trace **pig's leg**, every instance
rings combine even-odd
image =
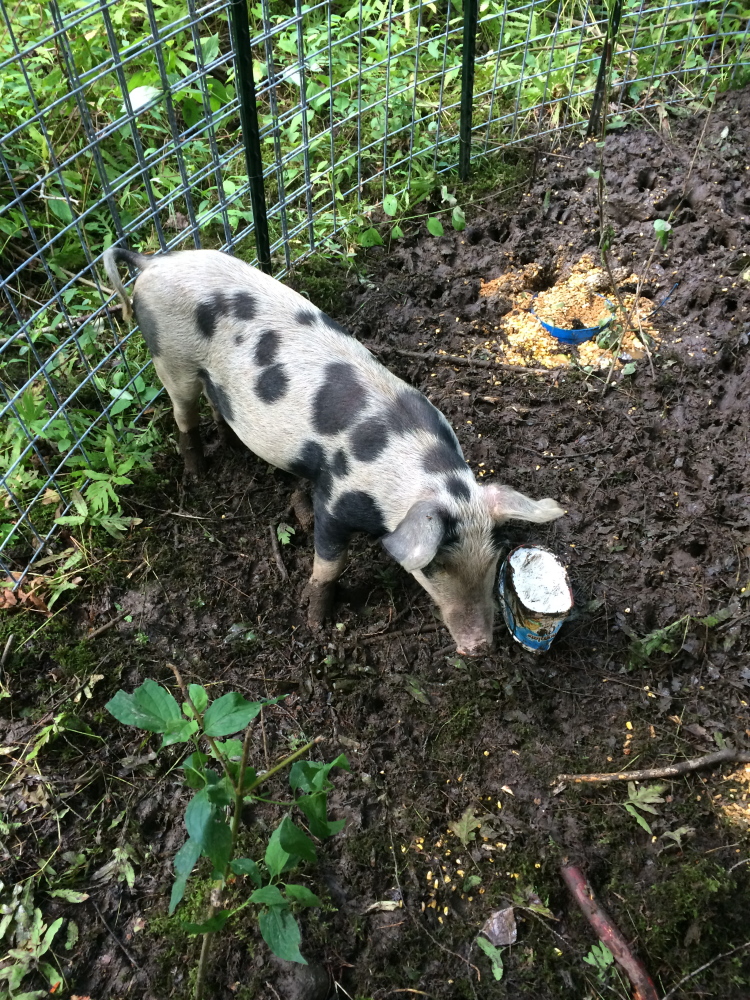
[[[174,416],[179,432],[179,448],[183,457],[186,473],[201,477],[205,470],[204,453],[199,428],[199,414],[198,403],[203,388],[197,372],[192,375],[184,371],[177,373],[170,371],[160,359],[154,359],[154,366],[172,402]]]
[[[314,557],[313,570],[307,589],[309,603],[308,608],[308,624],[312,627],[319,627],[331,612],[334,599],[336,582],[346,566],[346,548],[340,555],[331,560],[323,558],[316,550]]]

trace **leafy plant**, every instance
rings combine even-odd
[[[596,969],[598,978],[600,983],[604,983],[607,975],[614,962],[614,957],[612,953],[604,943],[600,941],[599,944],[594,944],[591,948],[588,954],[582,960]]]
[[[7,951],[0,959],[0,982],[5,981],[7,991],[0,994],[9,1000],[38,1000],[56,991],[63,983],[63,977],[46,957],[50,951],[53,942],[66,919],[61,916],[50,924],[45,923],[40,909],[34,906],[32,891],[32,881],[13,887],[11,898],[0,906],[0,940],[5,939],[9,946]],[[33,972],[41,975],[49,984],[47,989],[18,992],[24,979]],[[5,885],[0,881],[0,894],[4,893]]]
[[[651,827],[642,814],[644,812],[654,815],[659,815],[656,805],[664,803],[663,793],[668,786],[661,784],[636,786],[635,782],[628,782],[628,801],[624,803],[624,808],[649,835],[653,836]]]
[[[728,606],[706,616],[698,617],[687,615],[666,626],[656,629],[641,638],[633,635],[629,650],[629,664],[631,668],[643,666],[656,652],[671,655],[677,652],[682,646],[689,630],[695,623],[706,628],[713,628],[734,616],[734,610]]]
[[[276,530],[278,539],[281,544],[286,545],[290,544],[291,536],[296,533],[294,528],[284,522],[280,522],[277,526]]]
[[[667,249],[669,238],[669,234],[671,230],[671,225],[668,221],[660,219],[655,219],[653,225],[657,239],[663,251]]]
[[[322,901],[304,885],[288,880],[289,873],[303,861],[315,862],[316,848],[312,837],[323,839],[340,831],[345,821],[330,821],[327,815],[327,797],[333,786],[328,776],[333,768],[350,769],[343,754],[328,764],[298,759],[318,741],[307,743],[265,773],[258,774],[249,763],[252,721],[264,707],[279,701],[251,702],[233,691],[211,702],[205,688],[194,683],[183,689],[184,702],[180,705],[170,692],[152,680],[147,680],[131,694],[119,690],[105,708],[121,723],[162,735],[161,748],[191,742],[194,748],[181,764],[185,783],[194,792],[184,816],[188,838],[174,857],[175,876],[168,910],[172,915],[184,896],[188,881],[200,858],[209,859],[215,901],[202,922],[183,922],[182,927],[191,934],[205,934],[196,983],[195,999],[202,997],[212,933],[221,930],[225,924],[248,906],[256,907],[261,935],[273,952],[282,959],[307,964],[300,951],[301,934],[293,909],[320,906]],[[243,804],[266,801],[257,793],[261,785],[288,767],[291,791],[298,796],[283,804],[286,812],[268,840],[262,860],[237,855]],[[249,880],[254,889],[244,901],[234,906],[222,906],[227,884],[238,877]],[[301,811],[309,834],[292,819],[293,810]],[[248,727],[243,741],[226,738]],[[203,752],[204,741],[209,752]]]
[[[480,948],[490,960],[494,979],[498,981],[502,979],[504,971],[501,950],[484,937],[480,935],[476,940],[477,943]]]

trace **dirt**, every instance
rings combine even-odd
[[[82,997],[187,997],[199,946],[165,916],[186,796],[173,769],[179,758],[113,722],[102,706],[119,686],[130,691],[147,676],[173,686],[170,662],[215,694],[235,689],[252,698],[286,696],[255,729],[251,758],[259,769],[319,734],[319,760],[346,753],[353,770],[336,775],[332,812],[348,822],[302,876],[326,906],[301,914],[308,979],[270,959],[248,910],[216,944],[210,997],[393,996],[555,998],[629,994],[625,983],[582,962],[596,938],[565,893],[558,871],[565,858],[581,863],[607,909],[664,992],[689,972],[745,941],[750,904],[750,771],[732,766],[665,783],[660,803],[640,812],[651,833],[626,808],[627,786],[560,787],[556,775],[652,766],[706,753],[726,744],[750,748],[749,589],[750,266],[750,92],[722,96],[709,118],[665,119],[671,130],[629,129],[607,139],[606,168],[613,265],[647,277],[643,291],[656,304],[654,357],[623,358],[605,394],[606,369],[578,363],[537,372],[494,366],[502,301],[480,294],[481,284],[538,264],[542,292],[587,253],[597,259],[595,144],[536,150],[527,190],[513,207],[491,200],[465,204],[469,228],[437,239],[416,233],[388,249],[373,248],[355,273],[302,271],[293,279],[364,341],[399,375],[424,391],[451,421],[473,468],[535,497],[556,497],[568,513],[548,529],[507,526],[506,545],[537,541],[564,557],[577,605],[548,654],[536,657],[513,642],[499,619],[494,652],[473,662],[457,659],[425,593],[374,544],[358,540],[340,590],[335,623],[315,635],[305,625],[302,595],[312,560],[312,537],[288,512],[295,480],[248,455],[216,449],[206,481],[186,487],[172,446],[127,503],[144,524],[90,576],[97,581],[17,653],[9,665],[4,747],[23,747],[67,705],[84,724],[56,734],[2,792],[5,820],[22,824],[5,839],[10,883],[49,865],[36,899],[48,920],[64,914],[80,926],[78,944],[54,949],[70,990]],[[690,980],[675,997],[746,998],[750,990],[750,948]],[[491,912],[515,904],[518,942],[504,951],[505,975],[497,982],[474,939]],[[273,805],[257,810],[243,836],[251,853],[278,818]],[[268,531],[282,520],[296,529],[279,553],[290,579],[282,579]],[[115,848],[130,850],[132,884],[103,869]],[[200,915],[209,890],[205,873],[183,903],[187,915]],[[469,810],[482,822],[464,844],[452,827]],[[652,221],[672,214],[668,248],[656,247]],[[54,885],[91,894],[77,905],[47,894]],[[439,351],[469,359],[462,364],[407,356]],[[128,616],[94,639],[85,635],[125,611]],[[404,904],[395,910],[370,910],[379,900]]]

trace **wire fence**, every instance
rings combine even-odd
[[[0,581],[13,588],[53,573],[59,594],[69,585],[80,553],[52,540],[57,530],[91,522],[118,536],[132,521],[123,514],[118,492],[158,447],[158,433],[146,418],[159,392],[143,343],[121,324],[119,305],[102,279],[101,254],[114,242],[147,252],[192,247],[222,248],[281,276],[316,251],[337,256],[381,240],[372,216],[387,196],[397,220],[430,194],[440,176],[490,153],[557,132],[581,140],[592,104],[609,20],[606,3],[499,0],[328,0],[305,4],[298,0],[58,0],[0,0]],[[606,114],[615,129],[656,108],[700,112],[716,91],[750,80],[750,13],[745,2],[620,0],[622,18],[613,49]]]

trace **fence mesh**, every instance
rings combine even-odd
[[[102,279],[101,254],[114,241],[147,252],[187,247],[216,247],[255,262],[246,143],[240,127],[232,15],[248,18],[272,267],[278,277],[315,251],[341,255],[379,238],[369,215],[389,194],[404,212],[432,192],[437,178],[458,164],[464,18],[470,1],[326,0],[316,3],[228,0],[51,0],[0,0],[0,417],[0,579],[17,588],[28,575],[57,570],[60,591],[72,570],[71,550],[51,543],[58,526],[94,523],[116,535],[128,525],[117,492],[149,458],[159,439],[152,422],[143,419],[159,392],[143,343],[122,324],[119,305]],[[554,132],[567,132],[580,141],[591,105],[609,16],[606,3],[484,0],[479,4],[470,130],[472,159]],[[741,85],[750,77],[750,11],[744,2],[624,0],[606,111],[613,128],[639,115],[700,112],[716,90]]]

